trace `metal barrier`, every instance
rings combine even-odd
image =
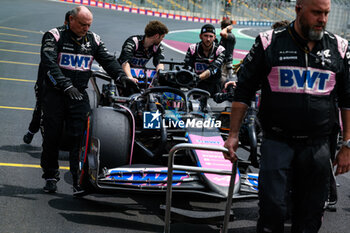
[[[254,26],[270,27],[275,22],[282,20],[287,20],[291,21],[295,19],[295,1],[265,0],[237,0],[235,1],[225,0],[216,1],[208,0],[127,0],[59,0],[62,1],[71,2],[104,8],[141,14],[164,18],[205,23],[219,24],[223,17],[228,17],[233,21],[233,25]],[[333,0],[328,20],[327,30],[333,33],[337,34],[350,40],[350,2],[347,0]]]
[[[188,20],[186,17],[193,17],[208,18],[220,20],[224,16],[230,17],[237,25],[256,26],[270,26],[274,22],[282,20],[287,20],[291,21],[295,19],[295,6],[296,2],[292,0],[237,0],[233,1],[227,0],[219,0],[215,1],[209,0],[132,0],[93,0],[96,1],[102,1],[108,3],[151,10],[154,11],[183,16]],[[330,32],[338,34],[343,37],[350,39],[350,4],[348,0],[333,0],[329,17],[327,28]],[[263,23],[271,23],[267,25]]]
[[[335,33],[347,39],[348,40],[350,40],[350,3],[346,4],[348,5],[334,4],[332,1],[331,11],[329,15],[327,26],[327,30],[328,30],[333,33]]]
[[[222,231],[224,233],[228,233],[228,226],[230,215],[231,206],[237,168],[237,162],[233,163],[231,171],[214,169],[206,169],[198,167],[192,166],[174,165],[174,157],[177,151],[181,150],[190,149],[196,149],[213,151],[217,151],[221,152],[228,153],[228,149],[223,147],[217,146],[212,146],[195,144],[185,143],[175,145],[170,151],[169,154],[168,163],[167,186],[166,199],[165,222],[164,233],[170,233],[170,225],[172,194],[172,188],[173,170],[189,171],[207,173],[212,173],[225,175],[229,175],[231,176],[230,180],[230,184],[228,189],[228,193],[226,205]]]

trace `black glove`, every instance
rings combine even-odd
[[[73,86],[71,86],[71,87],[65,90],[65,94],[66,94],[71,98],[69,99],[75,100],[73,99],[77,100],[81,100],[83,99],[83,95],[80,93],[78,89]]]

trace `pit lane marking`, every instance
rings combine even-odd
[[[0,77],[0,80],[5,80],[14,81],[29,82],[37,82],[34,80],[30,80],[22,79],[8,78]]]
[[[234,28],[232,33],[240,36],[235,38],[238,39],[250,39],[254,40],[255,38],[244,33],[243,30],[252,29],[248,27],[246,28]],[[166,47],[174,51],[183,55],[185,55],[187,51],[188,48],[184,51],[166,43],[167,42],[163,40],[161,43]],[[200,31],[200,29],[186,29],[182,30],[177,30],[171,31],[167,34],[174,34],[188,32],[194,32],[199,33]],[[239,50],[238,51],[237,47],[234,51],[234,53],[238,53],[243,54],[243,58],[248,52],[249,51]],[[170,39],[169,39],[166,37],[165,36],[165,40],[172,40],[178,42],[182,42],[189,43],[182,40]],[[235,59],[239,59],[240,61],[240,58],[233,58]]]
[[[187,53],[185,52],[180,50],[173,47],[169,45],[163,41],[160,43],[162,44],[166,47],[174,51],[184,55]]]
[[[20,167],[35,168],[41,168],[41,166],[40,165],[32,164],[25,164],[9,163],[0,163],[0,166],[7,167]],[[64,170],[69,170],[69,167],[65,166],[60,166],[59,169]]]
[[[0,49],[0,51],[9,52],[19,53],[32,54],[38,55],[41,53],[37,52],[24,51],[14,50],[4,49]]]
[[[28,36],[19,35],[15,34],[4,33],[0,33],[0,35],[10,36],[15,37],[27,38]]]
[[[20,62],[10,61],[0,60],[0,63],[6,63],[13,64],[26,65],[35,66],[39,66],[39,64],[29,63]]]
[[[19,44],[24,45],[37,46],[41,46],[41,44],[28,43],[22,42],[12,41],[4,40],[0,40],[0,42],[5,43]]]
[[[32,111],[35,109],[33,108],[16,107],[4,106],[3,106],[0,106],[0,109],[7,109],[22,110],[27,110]]]
[[[27,32],[39,34],[43,34],[41,32],[29,30],[21,29],[17,28],[13,28],[0,26],[0,29],[12,30],[17,31]]]

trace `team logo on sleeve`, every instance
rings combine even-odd
[[[273,67],[268,77],[271,89],[274,92],[300,93],[304,93],[318,95],[328,95],[334,88],[336,82],[335,79],[335,73],[330,71],[311,68],[310,67],[307,69],[303,67]]]
[[[59,56],[59,61],[58,63],[60,67],[67,69],[74,70],[87,71],[91,69],[91,67],[93,60],[93,56],[89,55],[76,54],[64,53],[60,53]]]

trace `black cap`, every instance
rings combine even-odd
[[[216,34],[215,31],[215,27],[211,24],[204,24],[206,25],[202,26],[200,35],[201,34],[208,32],[215,34]]]

